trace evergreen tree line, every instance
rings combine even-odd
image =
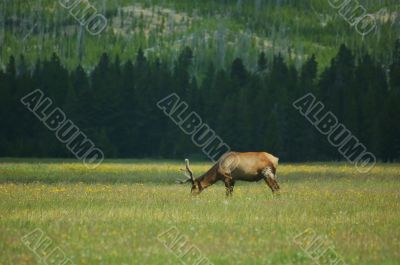
[[[0,71],[0,157],[72,157],[71,153],[57,139],[20,101],[23,96],[38,88],[53,100],[55,106],[60,107],[65,113],[104,153],[106,158],[121,157],[135,157],[180,158],[188,156],[202,156],[201,150],[191,142],[191,137],[185,134],[156,106],[157,102],[174,92],[189,104],[189,109],[198,113],[204,122],[210,126],[234,151],[268,151],[278,156],[284,161],[308,161],[343,160],[343,156],[291,105],[295,100],[310,92],[325,104],[326,110],[332,111],[343,124],[380,160],[393,161],[400,159],[400,41],[396,41],[392,51],[393,62],[386,66],[375,60],[366,52],[359,59],[343,44],[329,66],[319,74],[315,56],[310,56],[300,69],[286,63],[281,55],[274,56],[273,60],[268,61],[264,53],[260,53],[257,71],[249,71],[240,58],[235,59],[229,69],[217,69],[211,62],[200,80],[191,74],[194,57],[191,48],[182,49],[173,68],[159,60],[149,61],[144,55],[143,50],[139,50],[134,61],[121,62],[118,56],[112,59],[104,53],[94,69],[88,74],[80,65],[70,72],[65,68],[55,53],[49,60],[37,61],[33,67],[27,67],[23,55],[17,61],[11,56],[5,70]]]

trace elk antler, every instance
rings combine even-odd
[[[190,183],[194,184],[194,180],[193,173],[189,167],[189,160],[187,159],[185,159],[186,169],[179,169],[184,172],[184,175],[188,178],[185,180],[177,180],[176,182],[180,184],[184,184],[188,182],[192,182]]]

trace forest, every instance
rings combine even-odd
[[[192,71],[199,78],[203,78],[210,61],[217,67],[228,69],[235,58],[241,58],[248,69],[256,71],[258,55],[263,50],[270,61],[279,52],[286,61],[294,64],[299,68],[310,55],[315,54],[321,70],[327,67],[342,43],[346,44],[358,58],[365,48],[375,60],[388,63],[392,60],[391,55],[386,52],[400,35],[400,17],[398,11],[400,6],[398,0],[363,0],[350,2],[359,2],[376,21],[376,27],[370,34],[363,36],[357,33],[355,28],[345,21],[336,9],[332,8],[329,0],[310,0],[305,1],[291,0],[204,0],[200,1],[162,0],[86,0],[109,20],[106,30],[99,35],[93,36],[83,28],[60,3],[69,1],[39,0],[35,1],[17,0],[0,0],[0,66],[5,66],[10,55],[24,54],[28,65],[33,65],[37,58],[49,57],[52,53],[56,53],[68,69],[72,71],[79,63],[86,71],[91,71],[101,55],[105,51],[112,57],[131,58],[141,47],[148,59],[154,60],[159,57],[172,68],[182,49],[187,46],[192,49],[196,59],[193,63]]]
[[[4,70],[0,71],[0,156],[29,157],[71,157],[70,153],[56,138],[20,101],[23,96],[36,89],[40,89],[47,96],[104,152],[106,158],[163,158],[202,157],[201,150],[192,143],[190,137],[185,134],[156,106],[156,102],[174,92],[191,107],[234,151],[268,151],[277,155],[284,161],[309,161],[342,160],[341,156],[313,126],[292,106],[293,102],[307,93],[312,93],[319,100],[381,161],[397,161],[400,157],[400,43],[398,39],[390,49],[392,61],[388,64],[377,60],[366,51],[356,57],[353,50],[342,44],[330,64],[320,71],[316,56],[310,55],[300,67],[287,62],[279,52],[269,60],[264,52],[259,52],[256,70],[248,69],[241,58],[234,59],[226,70],[210,62],[201,81],[193,74],[193,65],[197,58],[190,47],[183,48],[171,68],[169,63],[159,58],[151,59],[146,57],[142,49],[138,49],[135,59],[121,60],[118,55],[102,54],[92,71],[86,71],[80,64],[70,71],[56,53],[52,54],[50,58],[38,60],[30,67],[23,56],[10,56]]]

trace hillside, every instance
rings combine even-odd
[[[240,0],[234,1],[165,1],[157,0],[153,1],[107,0],[85,1],[95,7],[98,13],[106,15],[108,25],[104,32],[96,36],[92,36],[73,18],[68,10],[60,5],[59,1],[41,0],[30,1],[18,0],[2,0],[0,4],[0,64],[4,67],[10,55],[25,54],[26,59],[32,63],[39,58],[49,58],[53,52],[58,54],[62,62],[70,68],[81,62],[85,69],[91,70],[103,52],[107,52],[112,56],[119,55],[123,61],[134,56],[140,47],[144,49],[146,56],[150,59],[157,57],[171,64],[185,45],[191,47],[197,60],[194,64],[193,71],[198,74],[204,72],[210,60],[219,68],[227,68],[236,56],[242,58],[248,68],[255,69],[258,55],[263,50],[270,60],[274,54],[281,53],[287,62],[300,66],[312,54],[316,54],[320,67],[326,66],[336,53],[339,46],[344,43],[354,51],[369,50],[375,58],[381,61],[389,61],[391,55],[386,52],[400,35],[399,5],[396,0],[374,1],[359,1],[368,13],[373,15],[377,23],[376,28],[364,37],[341,16],[339,10],[332,7],[328,1],[311,1],[303,2],[283,0],[253,1]]]

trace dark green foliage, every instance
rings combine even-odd
[[[194,111],[235,151],[268,151],[277,155],[284,161],[299,161],[343,159],[337,151],[327,141],[292,105],[295,100],[310,92],[325,104],[327,111],[332,111],[370,151],[383,160],[392,161],[400,159],[400,41],[393,50],[393,62],[385,68],[365,51],[358,58],[343,44],[330,65],[318,77],[318,65],[314,54],[298,69],[288,64],[279,53],[269,60],[264,53],[259,54],[258,67],[253,71],[249,70],[240,58],[235,59],[228,70],[218,69],[210,61],[200,83],[193,69],[196,59],[190,47],[183,49],[177,56],[173,67],[159,59],[148,59],[140,48],[134,61],[121,62],[119,57],[112,58],[107,54],[102,55],[97,65],[88,75],[80,65],[69,73],[54,53],[49,60],[38,61],[32,69],[26,66],[24,58],[20,57],[17,61],[11,56],[4,72],[0,70],[0,156],[64,157],[72,155],[39,120],[20,103],[20,99],[29,92],[39,88],[54,101],[54,105],[63,109],[68,117],[99,147],[104,151],[106,157],[157,157],[180,158],[188,155],[201,154],[201,149],[192,144],[190,136],[183,133],[156,105],[159,100],[174,92],[189,104],[189,111]]]

